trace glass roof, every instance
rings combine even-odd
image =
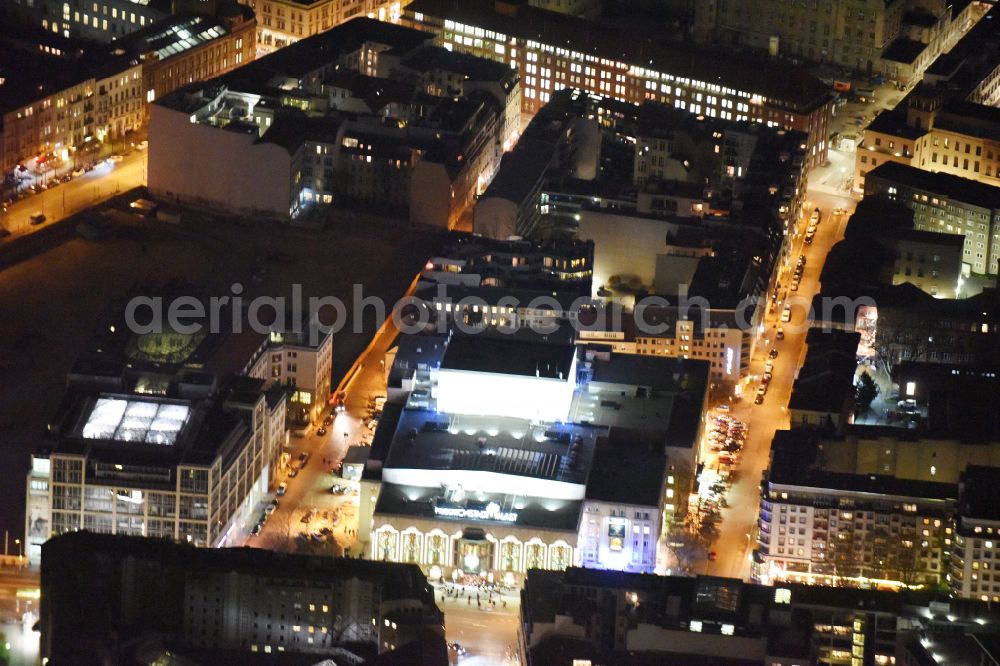
[[[115,398],[99,398],[88,416],[83,429],[83,437],[87,439],[97,439],[165,445],[173,445],[189,416],[190,409],[187,405]]]

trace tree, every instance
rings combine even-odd
[[[876,382],[872,378],[869,373],[865,372],[860,375],[856,387],[855,401],[859,412],[864,412],[868,411],[872,403],[879,393],[879,388]]]

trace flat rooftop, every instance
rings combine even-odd
[[[590,377],[587,384],[579,387],[572,404],[570,419],[579,422],[587,422],[608,426],[613,441],[638,437],[646,441],[651,437],[660,441],[664,446],[685,449],[695,447],[702,422],[709,384],[710,362],[704,360],[612,354],[604,350],[581,349],[580,371]]]
[[[560,500],[512,495],[471,492],[469,498],[458,504],[444,500],[442,489],[383,483],[375,509],[375,514],[379,516],[393,515],[411,518],[451,521],[469,526],[470,520],[460,510],[481,512],[473,520],[475,524],[500,524],[570,532],[575,535],[583,501]],[[489,515],[504,516],[507,520],[489,519]],[[511,514],[516,514],[516,519],[510,520]],[[492,509],[491,504],[498,508]]]
[[[589,500],[659,507],[668,457],[655,448],[635,442],[613,443],[601,440],[596,447],[585,496]]]
[[[1000,209],[1000,188],[973,180],[941,172],[932,172],[894,162],[888,161],[869,171],[868,176],[882,179],[950,198],[954,200],[992,210]]]
[[[757,56],[710,50],[689,45],[666,44],[660,28],[631,24],[626,29],[520,4],[512,11],[498,12],[494,0],[416,0],[404,9],[406,16],[421,14],[552,46],[577,50],[587,54],[683,77],[735,88],[767,97],[769,102],[811,109],[831,99],[831,92],[824,84],[805,70],[781,61],[768,60],[765,67]]]
[[[460,470],[490,472],[579,484],[585,484],[597,437],[606,433],[606,429],[595,426],[566,424],[534,425],[529,420],[488,416],[449,415],[423,409],[403,409],[384,468],[436,470]]]
[[[573,381],[569,376],[576,350],[572,343],[550,343],[539,338],[535,341],[484,335],[455,335],[447,346],[441,364],[441,369],[537,377]]]
[[[803,430],[778,430],[773,441],[768,481],[773,484],[819,489],[831,489],[868,494],[875,497],[917,498],[939,500],[952,500],[957,498],[957,484],[860,471],[861,462],[856,441],[823,439],[821,448],[817,433]]]

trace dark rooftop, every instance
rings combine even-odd
[[[743,53],[736,57],[731,52],[711,51],[688,44],[681,46],[664,43],[660,26],[630,24],[627,29],[523,5],[517,6],[514,12],[498,13],[493,0],[416,0],[403,10],[408,17],[418,13],[498,32],[509,36],[538,41],[555,47],[576,49],[588,54],[649,68],[674,75],[732,87],[765,96],[770,102],[785,103],[807,111],[830,100],[830,91],[823,83],[802,69],[778,60],[769,60],[765,67],[757,57]]]
[[[407,52],[431,40],[433,35],[389,23],[367,18],[356,18],[316,35],[299,41],[271,53],[221,77],[221,81],[231,89],[243,92],[264,92],[272,87],[276,79],[282,81],[286,78],[302,79],[336,63],[342,55],[356,51],[366,43],[384,44],[403,52]]]
[[[56,567],[65,568],[65,564],[77,558],[98,557],[106,563],[108,558],[127,559],[160,563],[161,567],[191,572],[205,572],[257,574],[285,580],[342,580],[355,578],[383,582],[383,599],[426,598],[431,592],[426,578],[417,565],[357,559],[282,553],[260,548],[201,548],[169,540],[94,533],[86,531],[66,533],[52,538],[42,548],[42,577],[44,586],[48,574],[55,572]]]
[[[890,44],[882,53],[882,58],[886,60],[908,64],[913,63],[928,46],[921,42],[903,37],[899,37]]]
[[[614,444],[600,439],[596,446],[585,496],[589,500],[659,507],[662,493],[662,484],[668,458],[662,452],[641,444],[620,442]]]
[[[823,453],[817,434],[810,430],[777,430],[772,443],[770,468],[767,474],[768,483],[774,484],[865,493],[886,497],[912,497],[943,500],[956,499],[958,487],[954,484],[900,478],[886,475],[862,474],[826,471],[822,466]]]
[[[894,162],[887,161],[868,172],[867,178],[883,179],[891,183],[897,183],[965,203],[992,210],[1000,210],[1000,188],[973,180],[940,172],[932,172]]]
[[[518,77],[517,70],[503,63],[463,53],[454,52],[438,46],[426,45],[403,57],[400,62],[401,66],[417,71],[423,72],[435,69],[462,74],[469,80],[475,82],[497,82],[509,85]]]
[[[537,341],[505,339],[499,336],[475,335],[457,335],[449,342],[441,364],[442,369],[513,375],[533,376],[570,382],[575,381],[570,375],[576,348],[570,343],[551,343],[543,341],[538,336]]]
[[[856,355],[861,333],[813,328],[808,331],[806,338],[807,353],[803,364],[794,383],[789,403],[789,409],[823,412],[840,413],[846,402],[854,396],[853,380],[857,364]]]
[[[959,486],[959,513],[964,517],[975,519],[1000,521],[1000,468],[971,465],[964,470]]]

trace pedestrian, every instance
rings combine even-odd
[[[467,605],[470,605],[471,607],[471,597],[469,597],[467,601]]]

